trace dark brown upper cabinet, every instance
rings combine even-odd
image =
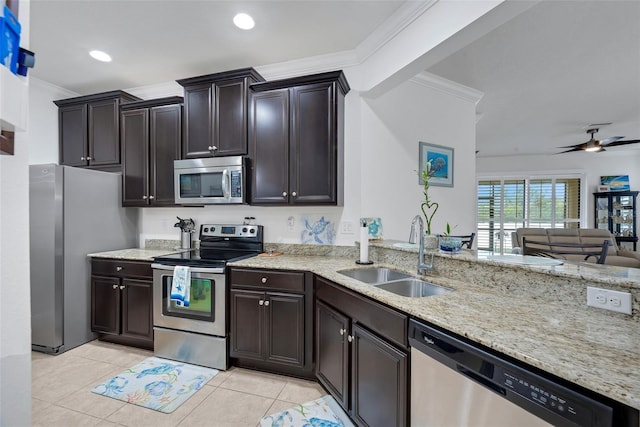
[[[342,71],[337,71],[301,77],[255,84],[251,86],[249,114],[249,156],[251,160],[251,204],[258,205],[343,205],[344,97],[351,90]]]
[[[219,156],[247,155],[248,98],[249,84],[265,81],[263,77],[252,68],[245,68],[236,70],[178,80],[177,81],[184,89],[184,138],[182,155],[183,159]]]
[[[139,100],[139,98],[120,90],[54,101],[59,108],[58,112],[59,120],[59,140],[60,164],[65,165],[111,171],[118,171],[121,167],[121,154],[119,120],[119,107],[121,103]]]
[[[170,97],[153,100],[128,103],[121,106],[121,137],[123,149],[123,174],[122,205],[131,207],[162,206],[175,206],[173,174],[173,161],[180,159],[182,134],[182,97]]]

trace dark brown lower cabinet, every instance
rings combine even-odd
[[[408,426],[408,349],[406,345],[396,345],[395,341],[407,339],[394,336],[392,323],[406,321],[406,316],[378,303],[346,290],[341,290],[339,286],[320,278],[316,278],[316,375],[318,379],[358,425],[375,427]],[[386,319],[390,325],[389,336],[385,336]],[[373,319],[381,319],[382,323],[376,324],[366,322]]]
[[[102,340],[151,349],[153,348],[152,287],[152,280],[150,263],[108,260],[94,260],[92,262],[91,291],[91,330],[99,334]],[[126,277],[127,273],[138,277]]]
[[[311,327],[312,311],[307,309],[307,305],[311,303],[311,298],[308,294],[310,286],[306,286],[305,273],[246,269],[230,269],[230,355],[235,365],[254,368],[309,378],[313,376]]]

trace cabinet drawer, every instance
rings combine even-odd
[[[92,268],[91,275],[97,275],[123,277],[130,277],[153,278],[153,272],[151,266],[151,262],[141,261],[128,261],[109,259],[97,259],[93,258],[91,264]]]
[[[407,349],[408,341],[408,316],[342,287],[319,277],[315,277],[315,297],[326,302],[357,322],[402,347]]]
[[[232,287],[236,286],[261,288],[271,290],[277,290],[303,292],[305,291],[305,287],[304,272],[281,271],[245,269],[234,268],[230,270],[230,282]]]

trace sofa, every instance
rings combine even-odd
[[[610,242],[606,259],[603,265],[609,265],[633,268],[640,268],[640,253],[623,248],[619,248],[614,237],[608,230],[598,229],[566,229],[518,228],[512,235],[512,244],[514,249],[513,253],[521,253],[522,238],[525,237],[534,241],[547,242],[551,244],[555,242],[586,244],[587,243],[602,243],[604,239],[609,239]],[[579,261],[584,262],[584,257],[577,255],[565,255],[566,260]],[[586,262],[596,263],[595,259],[591,256]]]

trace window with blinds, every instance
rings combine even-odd
[[[581,220],[581,193],[582,177],[511,177],[509,178],[483,179],[478,181],[477,204],[478,208],[477,247],[481,250],[488,250],[498,253],[510,253],[512,248],[511,234],[518,228],[524,227],[539,228],[579,228]]]

